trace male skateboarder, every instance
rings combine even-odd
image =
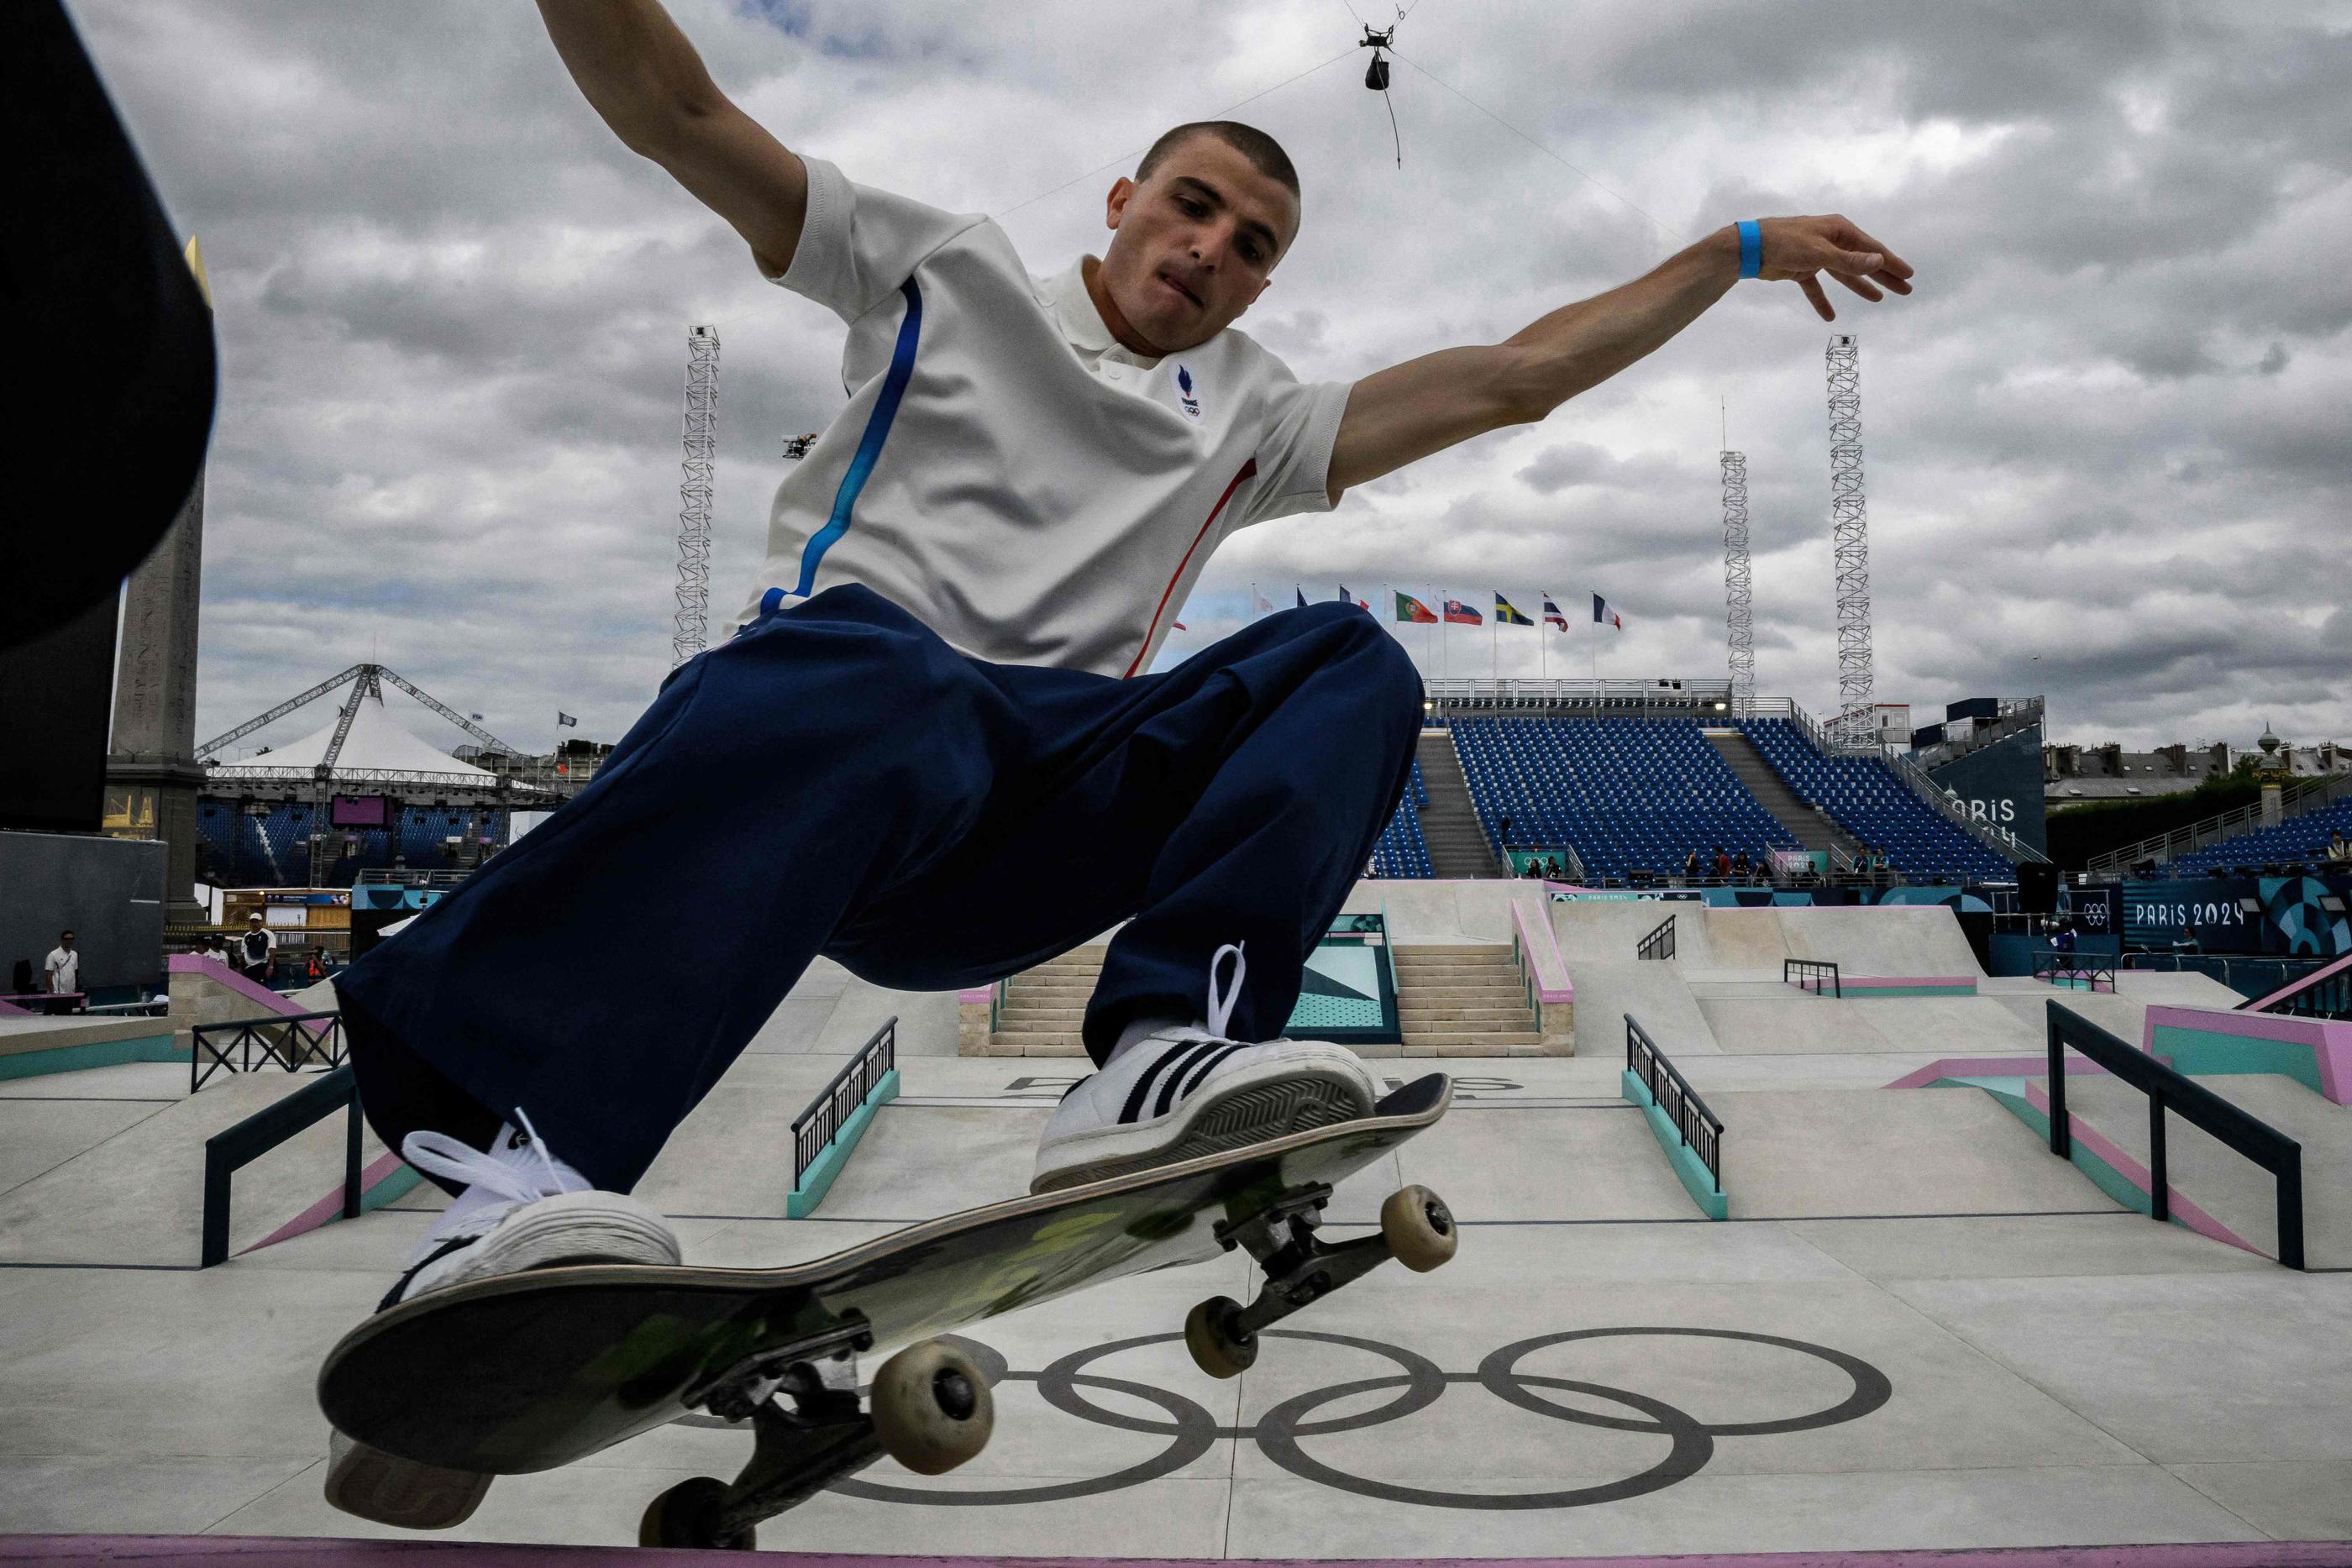
[[[1276,1038],[1296,1002],[1301,969],[1402,796],[1423,716],[1423,685],[1402,647],[1360,608],[1331,602],[1276,613],[1160,674],[1151,660],[1213,549],[1239,527],[1335,506],[1345,490],[1483,433],[1536,420],[1667,341],[1744,276],[1795,279],[1826,318],[1821,270],[1868,298],[1908,291],[1909,267],[1841,217],[1789,218],[1723,228],[1628,286],[1552,312],[1504,343],[1445,349],[1354,382],[1307,383],[1232,325],[1265,289],[1301,227],[1298,179],[1273,139],[1233,121],[1178,126],[1108,191],[1106,253],[1034,277],[995,222],[929,207],[790,151],[729,101],[656,0],[540,0],[556,51],[613,131],[734,225],[765,277],[834,310],[846,325],[845,408],[777,489],[767,559],[733,637],[681,667],[578,798],[337,980],[362,1101],[373,1125],[457,1198],[385,1300],[563,1258],[675,1263],[678,1248],[658,1214],[624,1196],[818,954],[896,989],[972,987],[1036,964],[1121,921],[1082,1028],[1097,1071],[1066,1096],[1043,1134],[1035,1182],[1057,1186],[1367,1113],[1377,1084],[1346,1048]],[[644,942],[688,930],[704,959],[693,987],[642,984]]]

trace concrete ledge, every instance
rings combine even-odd
[[[787,1199],[787,1218],[803,1218],[814,1213],[881,1105],[898,1097],[900,1078],[895,1067],[885,1073],[864,1102],[837,1130],[835,1135],[809,1167]]]
[[[1514,897],[1510,905],[1514,952],[1527,982],[1537,1016],[1541,1054],[1571,1056],[1575,1054],[1574,999],[1573,984],[1549,918],[1539,906],[1532,917],[1527,904]]]
[[[1864,977],[1843,976],[1840,982],[1843,998],[1851,1000],[1913,997],[1972,997],[1978,994],[1977,977],[1969,976],[1928,977]],[[1839,995],[1824,986],[1817,989],[1801,987],[1809,993],[1839,1000]]]
[[[2291,1077],[2336,1104],[2352,1104],[2352,1022],[2234,1010],[2223,1011],[2169,1005],[2150,1005],[2146,1009],[2141,1046],[2148,1054],[2170,1056],[2189,1074],[2274,1073]]]
[[[0,1034],[0,1081],[138,1062],[175,1062],[187,1061],[189,1048],[177,1042],[167,1020],[148,1016],[117,1019],[78,1018],[39,1020],[39,1024],[14,1024]]]
[[[1720,1221],[1728,1218],[1728,1193],[1717,1191],[1714,1179],[1696,1153],[1683,1140],[1679,1130],[1657,1103],[1640,1076],[1629,1069],[1621,1071],[1621,1092],[1623,1097],[1642,1109],[1645,1119],[1679,1180],[1708,1218]]]

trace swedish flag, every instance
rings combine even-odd
[[[1535,624],[1532,621],[1510,604],[1505,597],[1498,592],[1495,596],[1495,618],[1497,624],[1506,624],[1526,626]]]

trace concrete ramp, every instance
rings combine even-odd
[[[1697,1003],[1722,1053],[1738,1055],[1783,1055],[1890,1053],[1899,1048],[1877,1028],[1889,1003],[1844,1002],[1792,992],[1789,999],[1712,998]]]
[[[1777,978],[1784,960],[1791,955],[1783,937],[1780,909],[1769,908],[1707,908],[1703,924],[1712,967],[1726,972],[1768,971]]]
[[[1792,907],[1776,910],[1789,956],[1836,962],[1848,977],[1926,977],[1981,976],[1982,970],[1952,911],[1942,906],[1873,905],[1844,907]]]
[[[1400,879],[1357,882],[1343,904],[1343,914],[1386,912],[1391,939],[1406,943],[1509,943],[1513,936],[1511,904],[1524,902],[1534,915],[1542,903],[1541,884],[1534,881]]]
[[[1671,1059],[1723,1053],[1714,1030],[1676,966],[1655,961],[1603,962],[1570,958],[1568,966],[1574,988],[1579,1056],[1622,1058],[1624,1034],[1622,1016],[1630,1012],[1660,1049]]]
[[[1696,901],[1642,900],[1638,901],[1575,901],[1549,904],[1552,925],[1564,958],[1623,963],[1635,960],[1639,943],[1671,915],[1675,916],[1676,953],[1673,962],[1690,968],[1707,969],[1716,967],[1707,938],[1706,909]]]
[[[1988,1094],[1957,1089],[1893,1092],[1728,1092],[1706,1097],[1724,1123],[1724,1183],[1735,1218],[2055,1213],[2121,1208],[2079,1170],[2053,1155],[2034,1132]]]
[[[265,1071],[213,1080],[203,1091],[127,1123],[94,1127],[81,1150],[0,1194],[0,1261],[17,1263],[91,1263],[195,1266],[200,1257],[205,1140],[317,1080],[317,1075]],[[341,1189],[346,1117],[338,1112],[239,1170],[232,1183],[230,1254],[254,1246],[316,1208],[323,1198]],[[48,1101],[0,1102],[0,1141],[12,1141],[16,1124],[46,1115]],[[362,1129],[362,1171],[384,1163],[386,1152],[372,1132]]]

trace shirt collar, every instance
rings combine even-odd
[[[1118,343],[1109,329],[1085,283],[1083,256],[1053,280],[1052,287],[1059,325],[1068,341],[1082,350],[1147,368],[1159,364],[1160,356],[1140,357]]]

